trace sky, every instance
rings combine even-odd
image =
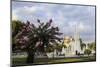
[[[82,42],[86,42],[86,43],[95,41],[95,22],[96,24],[95,19],[95,6],[87,6],[79,5],[65,4],[67,5],[63,4],[57,4],[45,3],[29,2],[19,2],[13,1],[12,4],[12,20],[20,20],[24,22],[26,22],[28,20],[32,23],[37,24],[37,19],[38,19],[42,20],[40,21],[45,23],[49,21],[49,19],[52,19],[53,21],[52,25],[54,26],[58,26],[60,30],[61,33],[62,31],[63,35],[61,36],[72,36],[72,38],[75,34],[76,27],[78,32],[79,32],[80,38],[84,41]]]

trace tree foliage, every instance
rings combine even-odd
[[[84,54],[87,54],[89,56],[91,54],[91,50],[90,49],[86,49],[84,52]]]
[[[44,52],[45,51],[44,48],[48,48],[47,49],[50,47],[53,47],[58,44],[58,40],[59,41],[62,39],[58,37],[62,34],[61,32],[60,34],[59,29],[60,28],[56,27],[51,26],[52,20],[53,19],[48,20],[50,21],[46,23],[41,23],[39,19],[37,21],[39,25],[38,26],[37,28],[34,24],[33,27],[33,28],[31,32],[31,35],[29,36],[31,40],[29,41],[33,41],[35,40],[33,39],[37,39],[35,41],[37,41],[39,43],[35,46],[39,46],[38,47],[39,50]],[[33,44],[32,42],[31,44]],[[33,35],[34,35],[34,36],[33,37]]]
[[[15,52],[13,51],[17,50],[16,44],[17,46],[16,39],[17,41],[16,36],[21,30],[23,25],[23,23],[21,21],[17,20],[13,20],[12,23],[12,51]]]
[[[88,45],[89,49],[96,51],[94,50],[96,50],[96,46],[95,42],[90,43]]]
[[[12,21],[12,33],[13,31],[12,36],[13,34],[12,38],[13,44],[13,49],[15,50],[19,50],[23,51],[22,50],[27,52],[28,56],[27,61],[27,63],[33,63],[34,55],[36,51],[43,52],[49,51],[53,51],[55,46],[57,46],[59,41],[63,38],[58,37],[63,34],[59,32],[59,28],[57,27],[52,26],[51,23],[53,22],[51,18],[49,21],[50,22],[42,23],[38,18],[37,20],[38,26],[34,25],[36,24],[31,23],[28,21],[25,23],[23,23],[19,21]]]
[[[82,39],[80,37],[80,42],[81,50],[83,50],[83,48],[86,48],[86,44],[82,42]]]

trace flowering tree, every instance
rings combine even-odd
[[[62,33],[59,32],[59,28],[57,27],[55,27],[51,25],[52,21],[52,19],[48,20],[50,21],[46,23],[41,23],[39,19],[36,21],[38,22],[38,26],[36,26],[33,24],[31,24],[28,20],[26,24],[25,22],[22,27],[21,32],[20,30],[14,38],[16,41],[17,47],[22,50],[26,51],[28,55],[27,59],[27,63],[33,63],[34,61],[34,56],[36,51],[38,50],[40,52],[46,52],[46,48],[47,49],[51,47],[53,47],[59,43],[57,42],[61,40],[61,38],[59,37]]]

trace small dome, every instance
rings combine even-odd
[[[65,36],[64,38],[65,40],[69,40],[71,38],[69,36]]]

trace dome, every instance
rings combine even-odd
[[[65,40],[69,40],[71,38],[69,36],[65,36],[64,38]]]
[[[65,46],[69,46],[71,41],[71,38],[69,36],[65,36],[64,39],[64,44]]]

